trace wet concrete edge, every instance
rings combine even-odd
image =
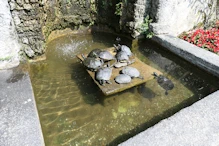
[[[199,101],[195,103],[191,106],[183,109],[172,116],[166,119],[162,120],[162,121],[137,135],[122,143],[118,146],[211,146],[219,146],[219,130],[218,132],[219,126],[219,121],[218,123],[219,117],[218,113],[219,111],[219,91],[217,91]]]
[[[219,55],[217,55],[211,52],[204,49],[202,49],[194,45],[176,37],[169,35],[157,35],[153,37],[152,40],[158,43],[162,46],[184,59],[197,66],[218,77],[219,77]]]
[[[219,91],[217,91],[188,107],[183,109],[172,116],[159,122],[159,123],[135,136],[124,142],[119,145],[122,146],[143,146],[147,145],[154,146],[168,146],[177,145],[181,146],[188,145],[197,145],[201,146],[210,145],[219,145],[219,134],[218,130],[219,126],[218,122],[219,118],[218,114],[219,110]],[[219,56],[206,50],[200,48],[176,37],[168,35],[157,35],[151,39],[170,51],[199,67],[216,76],[219,77]]]
[[[0,146],[22,146],[26,145],[35,146],[45,146],[41,127],[36,105],[32,87],[29,75],[27,72],[17,71],[14,69],[7,70],[0,70],[0,128]]]

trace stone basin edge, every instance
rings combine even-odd
[[[156,42],[170,51],[184,59],[191,63],[208,72],[211,74],[216,75],[214,76],[219,77],[219,55],[216,54],[201,48],[194,45],[177,37],[170,35],[156,35],[151,39]]]
[[[215,146],[219,144],[219,140],[217,137],[219,136],[219,132],[212,130],[219,126],[216,121],[219,117],[217,114],[219,110],[219,104],[218,100],[219,96],[219,90],[211,94],[198,101],[190,106],[183,109],[166,119],[161,120],[160,122],[140,133],[118,145],[121,146],[128,146],[132,145],[141,146],[148,145],[153,146],[157,146],[164,145],[162,146],[179,145],[204,145],[215,145]],[[219,77],[219,56],[213,53],[198,47],[183,40],[174,36],[161,34],[163,35],[155,35],[152,39],[153,41],[158,43],[165,48],[170,51],[193,64],[218,77]],[[191,138],[192,135],[199,135],[199,136]]]

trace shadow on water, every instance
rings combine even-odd
[[[140,85],[139,85],[136,87],[134,88],[137,88],[137,92],[141,97],[146,98],[150,101],[152,101],[153,98],[155,98],[156,94],[149,88],[145,86],[147,84],[145,83]]]
[[[92,105],[97,104],[101,104],[103,105],[104,96],[100,89],[98,87],[94,82],[93,80],[88,73],[83,65],[83,64],[78,61],[79,62],[76,62],[70,66],[72,70],[71,71],[71,79],[75,81],[78,86],[79,90],[80,90],[80,94],[85,102],[86,103]]]

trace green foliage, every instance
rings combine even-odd
[[[97,9],[95,5],[93,3],[90,7],[92,13],[96,14],[97,13]]]
[[[122,2],[120,2],[116,4],[116,8],[115,13],[116,15],[121,16],[122,14],[122,9],[123,5]]]
[[[105,11],[107,8],[107,0],[103,0],[102,3],[102,7]]]
[[[144,34],[146,38],[152,38],[154,34],[149,28],[150,23],[154,20],[150,19],[148,15],[147,15],[145,19],[144,20],[144,21],[141,25],[137,30],[142,34]]]

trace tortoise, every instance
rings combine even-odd
[[[129,56],[133,55],[132,54],[132,53],[129,47],[125,45],[118,45],[120,46],[120,50],[126,52],[128,55]]]
[[[142,75],[141,77],[140,74],[140,73],[136,68],[128,66],[126,67],[124,67],[121,71],[121,73],[129,75],[131,78],[138,78],[143,79]]]
[[[165,95],[168,95],[168,90],[172,90],[174,87],[174,85],[172,81],[166,77],[162,75],[156,75],[158,74],[154,72],[152,75],[157,79],[157,83],[164,89],[165,89]]]
[[[86,57],[82,54],[82,58],[84,59],[83,62],[84,66],[90,70],[92,71],[96,71],[98,69],[103,66],[104,63],[103,60],[99,59],[100,58]]]
[[[118,52],[122,51],[127,53],[128,56],[132,56],[132,53],[129,47],[125,45],[120,45],[119,43],[117,47],[114,43],[114,46],[117,52]]]
[[[110,65],[109,67],[109,63],[107,67],[103,67],[97,70],[95,74],[95,78],[99,83],[101,85],[105,86],[105,83],[111,84],[110,80],[112,73],[112,69]]]
[[[126,66],[131,64],[135,62],[134,58],[133,60],[126,62],[116,62],[114,66],[116,68],[118,68]]]
[[[88,54],[87,58],[88,57],[98,58],[100,53],[102,50],[97,48],[98,49],[94,49]]]
[[[129,57],[126,52],[122,51],[118,52],[117,52],[116,56],[117,62],[129,62]]]
[[[108,51],[101,51],[98,56],[100,58],[104,60],[105,61],[109,61],[115,59],[115,57]]]
[[[132,82],[131,81],[131,77],[129,75],[123,74],[119,74],[119,75],[114,78],[116,79],[114,79],[116,83],[120,84],[124,84]]]

